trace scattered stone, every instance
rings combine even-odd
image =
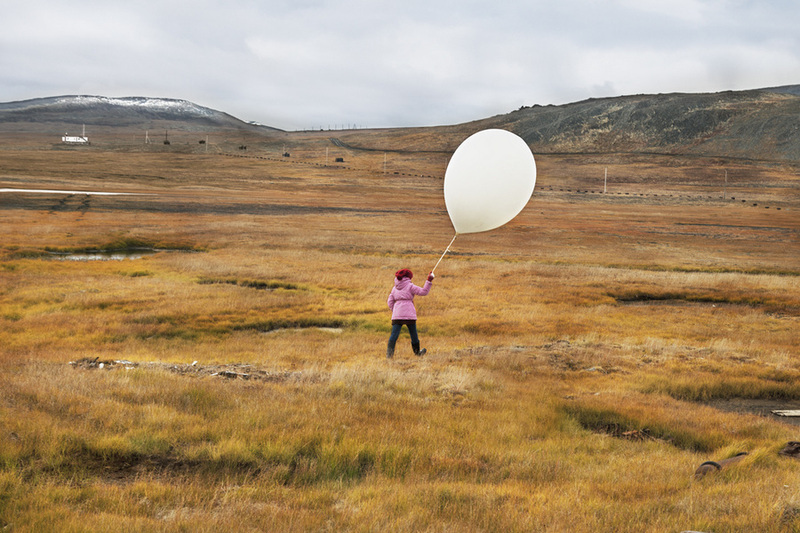
[[[790,524],[796,521],[800,516],[800,508],[791,506],[784,509],[781,515],[780,522],[783,524]]]
[[[796,441],[789,441],[785,446],[779,453],[779,455],[785,456],[797,459],[800,459],[800,442]]]
[[[252,365],[234,363],[222,365],[200,365],[197,360],[190,364],[181,364],[154,362],[147,362],[139,363],[126,360],[100,360],[98,356],[93,358],[85,358],[69,362],[70,366],[77,369],[91,370],[100,368],[110,371],[121,369],[131,370],[135,368],[143,368],[168,371],[174,373],[189,376],[223,377],[229,379],[240,379],[271,382],[282,382],[304,378],[303,373],[298,371],[275,371],[256,369]]]
[[[210,374],[213,376],[217,375],[228,378],[234,378],[249,379],[250,375],[246,373],[241,373],[230,371],[224,370],[218,373]]]
[[[640,441],[653,440],[658,440],[650,434],[649,430],[644,429],[642,430],[635,430],[625,431],[620,434],[621,437],[630,440]]]
[[[772,413],[778,416],[789,417],[800,417],[800,410],[773,410]]]
[[[99,357],[91,358],[87,357],[85,358],[81,358],[76,361],[72,361],[68,364],[76,368],[92,369],[97,368],[103,368],[106,366],[110,366],[114,364],[114,361],[108,360],[100,361]]]
[[[316,327],[317,330],[331,333],[338,334],[342,333],[344,331],[343,328],[337,327]]]
[[[605,374],[607,371],[601,367],[597,366],[593,366],[595,367],[588,368],[583,371],[588,372],[597,372]]]

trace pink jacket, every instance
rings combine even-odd
[[[417,320],[416,310],[413,301],[414,296],[418,295],[422,296],[427,295],[432,285],[431,281],[426,281],[423,287],[415,286],[409,278],[403,278],[399,280],[395,279],[395,285],[390,293],[387,304],[392,311],[392,320]]]

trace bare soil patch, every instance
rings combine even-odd
[[[754,414],[760,416],[766,417],[772,420],[796,426],[800,426],[800,417],[780,416],[772,412],[778,410],[800,410],[800,401],[773,400],[763,399],[740,399],[722,399],[705,402],[706,405],[723,411],[741,414]]]
[[[262,369],[246,363],[233,363],[221,365],[206,365],[194,363],[190,364],[182,364],[158,362],[149,362],[143,363],[124,360],[102,359],[98,357],[92,358],[82,358],[68,363],[74,368],[84,370],[124,371],[139,368],[155,369],[192,377],[217,377],[231,379],[238,379],[271,382],[282,382],[301,379],[303,375],[301,371],[275,371]]]
[[[704,404],[717,409],[731,413],[757,415],[795,426],[800,426],[800,416],[779,416],[772,411],[789,410],[795,410],[800,409],[800,401],[774,400],[751,399],[745,398],[736,398],[728,400],[712,400]]]

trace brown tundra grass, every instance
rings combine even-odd
[[[788,440],[799,440],[798,426],[771,415],[763,406],[800,408],[798,245],[800,204],[796,169],[729,164],[742,192],[773,206],[768,210],[711,195],[719,167],[681,161],[540,156],[537,189],[527,209],[508,226],[489,233],[460,236],[438,270],[432,293],[417,300],[425,358],[415,358],[404,335],[392,362],[384,357],[390,317],[385,303],[395,269],[409,266],[422,281],[452,236],[441,193],[446,154],[392,155],[390,173],[382,173],[383,153],[346,153],[348,167],[319,165],[325,139],[295,138],[292,161],[260,159],[269,149],[235,158],[216,153],[26,150],[0,152],[0,187],[139,192],[147,197],[1,193],[0,216],[0,529],[6,531],[545,531],[557,532],[800,531],[800,461],[776,454]],[[162,251],[136,260],[67,261],[52,252],[151,246]],[[703,461],[723,459],[747,451],[739,464],[695,481],[692,473]],[[603,195],[595,182],[609,164],[625,180]]]

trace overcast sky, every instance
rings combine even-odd
[[[0,0],[0,102],[69,94],[181,98],[249,120],[288,130],[350,126],[391,127],[454,124],[512,111],[524,105],[568,103],[594,97],[673,92],[709,92],[800,84],[800,3],[796,0],[457,0],[224,0]]]

